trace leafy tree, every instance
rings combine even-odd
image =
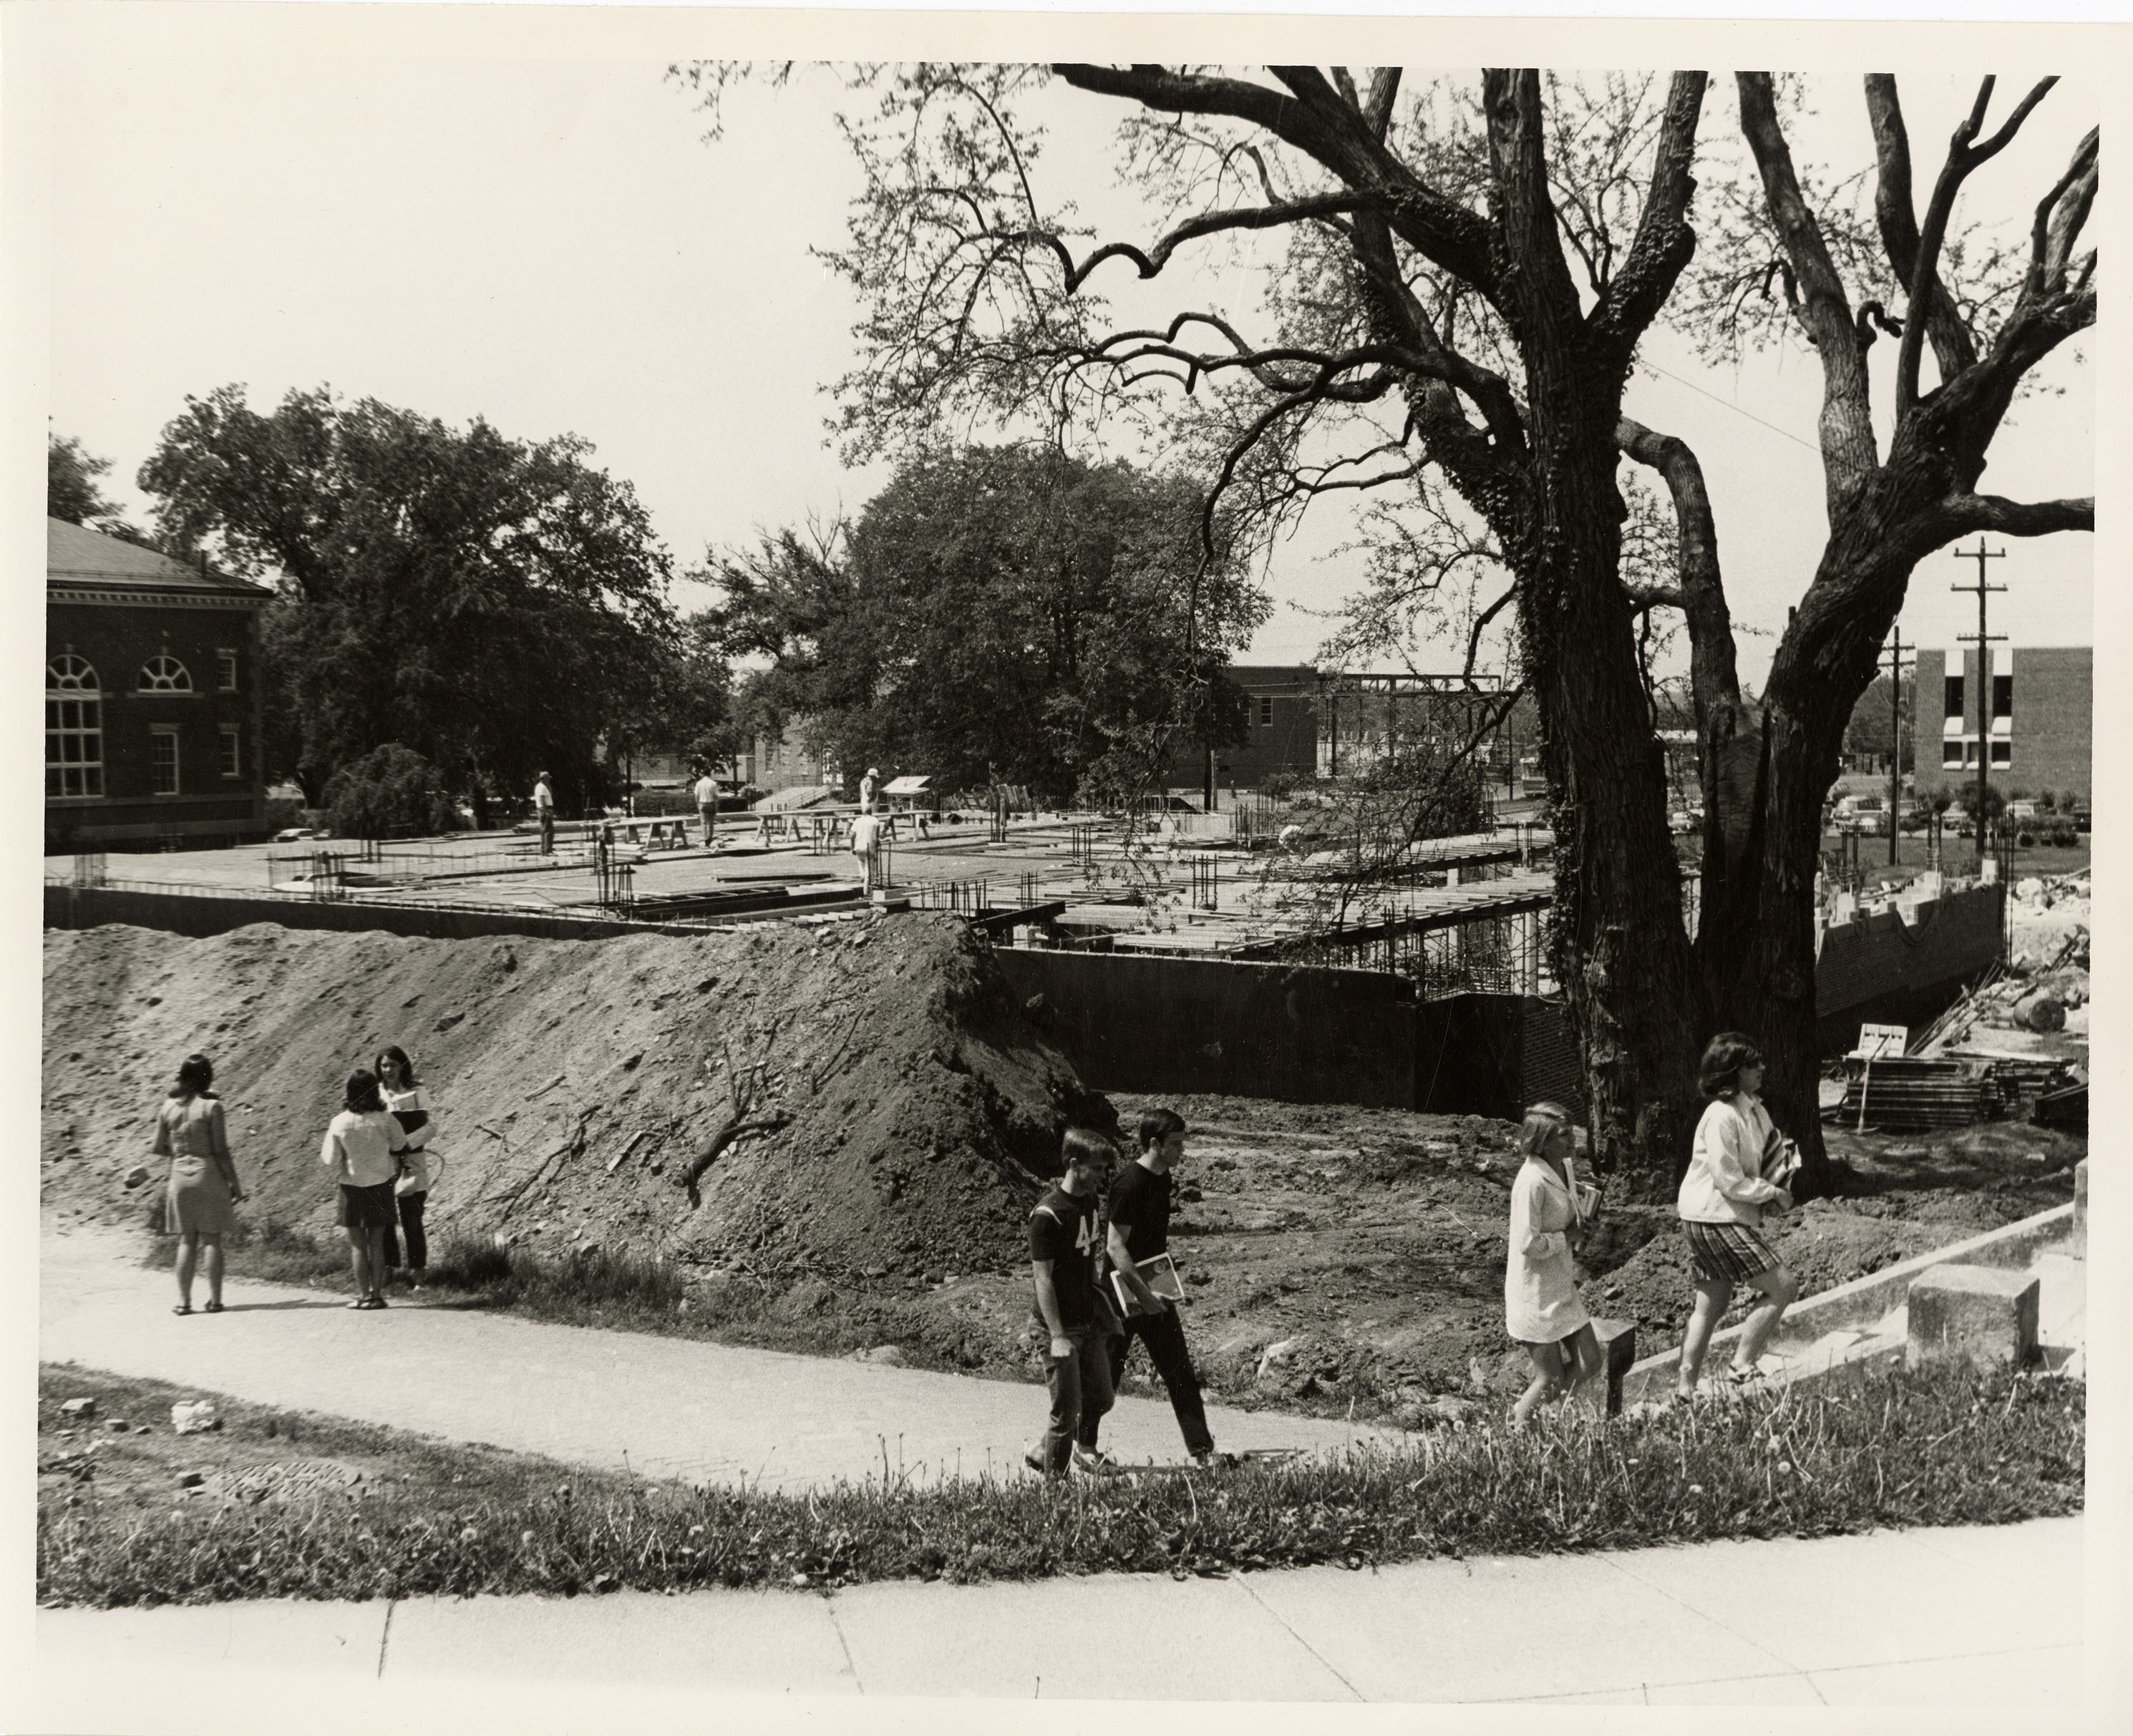
[[[48,432],[47,516],[144,546],[152,546],[142,533],[126,522],[118,507],[102,494],[98,480],[113,469],[113,461],[89,454],[78,439]]]
[[[1278,65],[1242,75],[1197,66],[1062,65],[859,67],[843,127],[868,176],[839,265],[862,296],[859,364],[840,385],[845,429],[859,450],[887,450],[958,417],[1042,414],[1063,427],[1174,387],[1177,431],[1262,529],[1330,489],[1448,490],[1486,536],[1509,577],[1519,678],[1537,700],[1558,843],[1557,969],[1577,1017],[1601,1163],[1662,1194],[1688,1149],[1697,1051],[1715,1027],[1755,1030],[1771,1056],[1766,1093],[1826,1184],[1816,1112],[1812,892],[1819,816],[1843,733],[1918,560],[1973,530],[2029,536],[2093,523],[2087,500],[2020,504],[1975,492],[1988,448],[2029,372],[2095,318],[2094,256],[2076,252],[2097,186],[2092,130],[2056,182],[2015,204],[2028,228],[2011,251],[1959,221],[1957,197],[2043,99],[2046,80],[1988,137],[1989,77],[1919,214],[1895,79],[1866,79],[1874,173],[1821,187],[1794,164],[1785,128],[1794,94],[1763,73],[1736,80],[1745,172],[1717,180],[1704,260],[1688,216],[1708,78],[1700,72],[1577,82],[1520,69],[1412,86],[1400,70]],[[1742,692],[1708,493],[1691,445],[1623,415],[1623,388],[1641,341],[1687,281],[1677,315],[1719,348],[1804,337],[1825,375],[1821,433],[1829,536],[1757,702]],[[1706,815],[1700,926],[1692,945],[1684,926],[1643,649],[1654,608],[1677,610],[1688,641]],[[1152,238],[1092,238],[1046,179],[1039,113],[1118,117],[1123,176],[1148,207]],[[1114,320],[1095,283],[1100,270],[1158,279],[1173,258],[1256,235],[1282,239],[1254,315],[1175,301],[1170,318]],[[1673,583],[1645,584],[1625,563],[1625,462],[1646,473],[1673,511]],[[1895,420],[1885,456],[1869,413],[1867,352],[1882,334],[1895,336]],[[710,65],[682,72],[712,103],[736,69]]]
[[[212,540],[234,570],[278,579],[280,595],[265,624],[272,772],[295,775],[314,801],[335,770],[385,742],[400,742],[431,762],[446,789],[470,795],[483,822],[492,796],[524,796],[538,771],[550,770],[566,808],[595,795],[595,748],[604,735],[643,714],[675,654],[675,624],[666,597],[670,565],[629,485],[590,467],[590,446],[571,435],[538,443],[510,440],[479,417],[464,430],[369,399],[344,404],[325,390],[291,392],[269,416],[251,411],[240,385],[188,401],[139,474],[165,536],[187,542]]]
[[[433,764],[397,743],[388,743],[339,768],[327,782],[324,796],[329,827],[335,835],[368,839],[447,831],[459,825],[459,817]]]
[[[1224,559],[1209,559],[1201,546],[1201,491],[1190,482],[1075,460],[1046,445],[1028,445],[922,452],[908,459],[847,532],[781,532],[749,554],[727,555],[712,575],[725,594],[715,616],[728,652],[767,656],[772,666],[747,689],[747,704],[767,723],[806,719],[818,745],[849,768],[871,763],[922,768],[950,789],[1018,784],[1044,801],[1064,802],[1084,789],[1120,797],[1150,786],[1178,729],[1219,733],[1240,708],[1206,690],[1219,652],[1248,638],[1264,606]]]
[[[745,738],[736,713],[731,671],[720,648],[717,623],[707,611],[684,618],[672,644],[660,646],[652,669],[652,681],[640,709],[619,717],[606,738],[608,764],[625,764],[635,756],[650,751],[668,751],[691,762],[714,765],[733,758]]]

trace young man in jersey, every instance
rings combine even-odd
[[[1189,1453],[1203,1465],[1230,1462],[1216,1454],[1176,1303],[1156,1293],[1139,1274],[1136,1264],[1167,1251],[1172,1195],[1172,1168],[1182,1157],[1186,1123],[1173,1110],[1157,1108],[1144,1114],[1139,1127],[1139,1158],[1120,1173],[1110,1194],[1107,1242],[1110,1266],[1127,1290],[1129,1306],[1120,1333],[1109,1340],[1109,1374],[1115,1391],[1134,1339],[1144,1341],[1165,1387]],[[1077,1441],[1084,1450],[1095,1453],[1100,1416],[1085,1415]]]
[[[1065,1475],[1071,1462],[1086,1471],[1102,1469],[1101,1458],[1077,1449],[1077,1435],[1086,1426],[1093,1439],[1094,1422],[1111,1407],[1114,1392],[1107,1344],[1116,1316],[1097,1291],[1097,1207],[1115,1158],[1113,1147],[1102,1134],[1073,1128],[1065,1133],[1062,1177],[1039,1201],[1029,1220],[1035,1312],[1048,1336],[1046,1373],[1051,1403],[1049,1423],[1042,1443],[1025,1459],[1048,1478]]]

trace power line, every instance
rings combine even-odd
[[[1723,397],[1648,360],[1643,360],[1641,365],[1700,394],[1770,430],[1812,451],[1819,451],[1818,447],[1789,430],[1747,411],[1736,402]]]

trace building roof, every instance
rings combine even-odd
[[[69,522],[47,517],[47,588],[108,589],[118,588],[244,596],[264,601],[272,594],[265,588],[216,571],[203,565],[190,564]]]

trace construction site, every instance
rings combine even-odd
[[[1505,805],[1494,830],[1385,852],[1330,833],[1307,805],[1259,802],[1212,813],[898,815],[865,891],[845,807],[723,816],[717,826],[612,819],[560,829],[551,854],[525,831],[371,845],[324,840],[47,864],[42,1170],[46,1209],[86,1223],[129,1223],[138,1203],[118,1185],[172,1065],[193,1048],[213,1053],[261,1233],[333,1238],[314,1153],[348,1071],[389,1041],[414,1055],[448,1133],[431,1218],[437,1240],[500,1241],[558,1262],[628,1252],[675,1263],[688,1290],[667,1330],[1028,1379],[1042,1364],[1030,1318],[1023,1221],[1069,1123],[1116,1130],[1156,1101],[1177,1106],[1193,1128],[1173,1233],[1181,1241],[1203,1378],[1225,1400],[1423,1421],[1525,1377],[1502,1334],[1503,1239],[1517,1113],[1536,1097],[1582,1099],[1574,1036],[1548,966],[1551,839],[1538,812]],[[2064,1205],[2086,1147],[2086,874],[2051,883],[1940,880],[1831,892],[1822,931],[1826,1137],[1856,1185],[1785,1219],[1773,1243],[1813,1293]],[[1613,1205],[1582,1257],[1591,1312],[1632,1324],[1641,1356],[1674,1343],[1692,1291],[1665,1209]]]

